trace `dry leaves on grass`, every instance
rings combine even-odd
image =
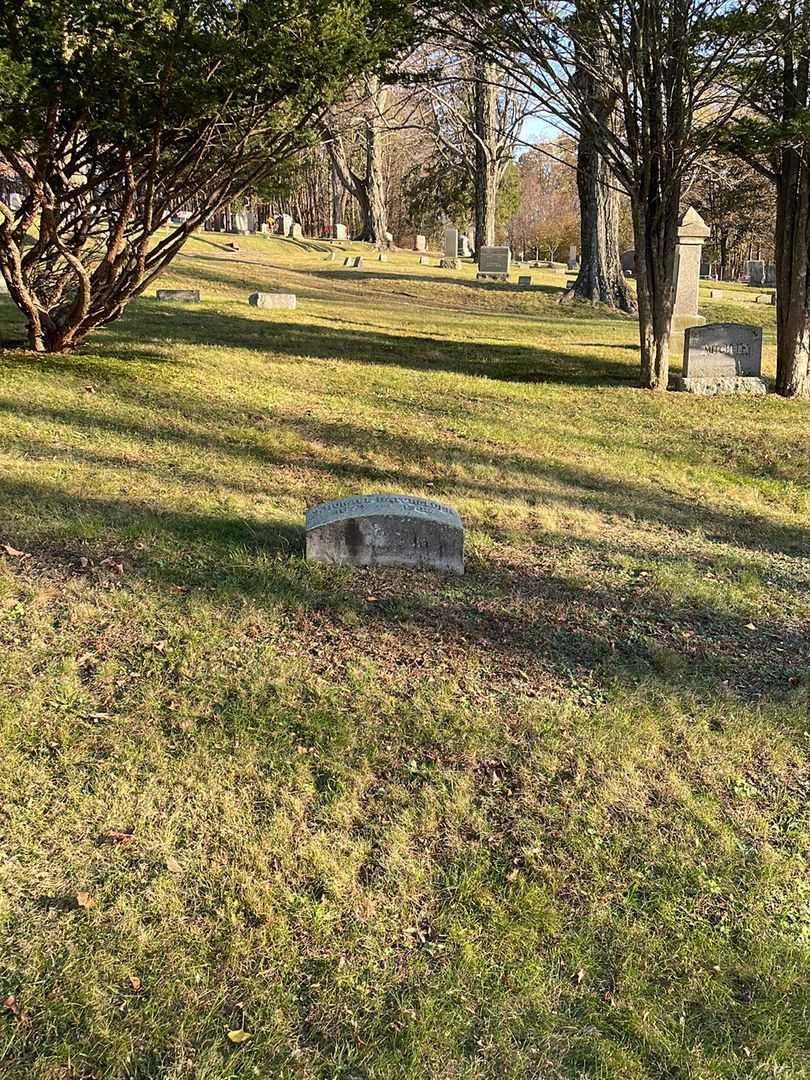
[[[78,891],[75,898],[77,906],[83,909],[88,910],[96,905],[96,900],[89,891]]]
[[[2,545],[2,549],[8,557],[24,559],[31,558],[31,554],[15,548],[10,543],[5,543]]]

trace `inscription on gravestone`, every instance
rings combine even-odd
[[[719,323],[687,328],[685,335],[683,365],[684,378],[725,377],[733,376],[760,377],[761,368],[762,329],[758,327],[729,323]]]
[[[464,532],[460,517],[454,509],[433,500],[403,495],[370,495],[349,497],[318,505],[306,512],[306,555],[309,560],[324,563],[343,563],[362,566],[385,565],[463,573],[463,554]]]

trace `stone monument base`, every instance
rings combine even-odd
[[[439,267],[445,269],[452,269],[454,270],[458,268],[458,259],[451,257],[444,257],[440,262]]]
[[[712,377],[695,377],[691,378],[675,377],[674,382],[674,389],[701,396],[712,396],[729,395],[758,397],[767,395],[768,386],[766,381],[758,377],[748,376],[716,376]]]

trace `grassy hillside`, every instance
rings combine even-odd
[[[161,285],[200,287],[201,305],[159,304],[145,297],[75,357],[38,359],[14,348],[22,327],[6,297],[0,305],[0,801],[0,1073],[11,1080],[311,1078],[798,1078],[809,1074],[810,877],[808,873],[810,545],[807,404],[648,394],[637,389],[636,325],[629,319],[558,307],[561,276],[534,270],[537,289],[475,282],[472,266],[444,272],[407,252],[348,271],[322,245],[243,237],[235,254],[215,235],[193,239]],[[304,560],[303,510],[322,499],[374,491],[406,492],[451,502],[467,525],[465,577],[309,566]],[[764,324],[767,374],[772,375],[774,311],[731,289],[727,300],[703,305],[708,318]],[[273,312],[247,307],[252,289],[295,291],[298,310]]]

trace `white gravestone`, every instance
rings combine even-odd
[[[347,225],[340,223],[336,223],[333,228],[333,239],[340,241],[345,241],[347,238]]]
[[[767,384],[761,377],[762,328],[732,323],[716,323],[686,328],[683,355],[683,376],[675,382],[679,389],[706,396],[722,394],[736,394],[760,396],[767,392]]]
[[[464,528],[455,509],[433,500],[405,495],[369,495],[349,497],[318,505],[306,512],[306,556],[310,561],[368,566],[395,566],[463,573]]]
[[[493,278],[507,280],[511,265],[511,252],[508,246],[485,246],[479,250],[477,278]]]
[[[268,309],[296,309],[296,298],[295,294],[278,293],[265,293],[257,291],[249,295],[248,302],[250,306]]]
[[[417,252],[422,252],[426,251],[426,236],[422,234],[416,234],[414,247]]]

